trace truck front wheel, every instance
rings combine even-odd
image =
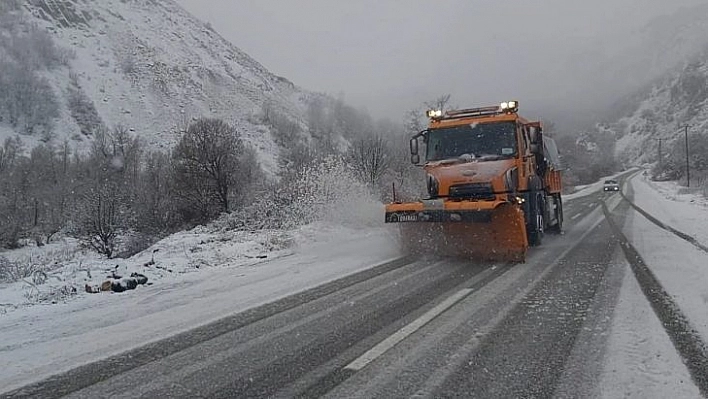
[[[562,200],[560,194],[553,194],[553,201],[555,205],[555,217],[556,223],[547,230],[553,233],[560,234],[562,231],[563,219],[563,215]]]
[[[541,245],[544,233],[544,212],[543,207],[542,200],[539,196],[535,202],[535,206],[530,207],[532,214],[531,221],[531,225],[527,226],[528,236],[528,241],[530,246],[539,246]]]

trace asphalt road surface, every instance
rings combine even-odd
[[[392,262],[109,359],[90,364],[1,396],[6,397],[59,397],[82,398],[109,397],[359,397],[363,398],[426,397],[579,397],[590,395],[600,375],[609,319],[627,269],[621,261],[631,249],[619,230],[630,204],[617,193],[608,194],[600,192],[565,203],[565,226],[563,235],[545,235],[543,246],[531,249],[525,264],[480,264],[440,259],[403,259]],[[702,350],[691,347],[691,337],[684,338],[679,315],[668,310],[664,323],[677,321],[671,340],[686,339],[681,355],[696,357],[698,368],[690,371],[705,395],[699,375],[707,375]],[[641,285],[650,293],[652,281],[650,274]],[[661,315],[662,299],[658,297],[655,311]],[[640,274],[642,264],[631,265]]]

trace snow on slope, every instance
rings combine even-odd
[[[604,41],[575,49],[578,53],[569,64],[556,66],[560,68],[570,68],[587,77],[589,84],[577,86],[574,96],[581,99],[572,101],[592,101],[601,103],[582,105],[599,112],[595,120],[602,120],[594,129],[612,131],[618,140],[615,151],[620,160],[625,166],[638,165],[648,162],[655,162],[659,137],[666,143],[677,138],[679,125],[690,124],[694,132],[705,132],[708,125],[708,21],[708,3],[680,9],[671,15],[658,17],[642,28],[628,33],[621,42],[609,44]]]
[[[286,79],[273,74],[171,0],[27,0],[24,11],[37,23],[48,30],[58,45],[74,50],[76,55],[68,68],[48,72],[56,94],[64,96],[72,74],[77,77],[80,85],[95,105],[100,116],[108,127],[123,125],[138,134],[153,148],[168,147],[176,141],[178,132],[191,118],[205,116],[222,118],[235,125],[247,141],[256,148],[266,170],[275,171],[278,150],[267,128],[255,118],[265,104],[299,123],[303,123],[306,105],[310,98],[320,95],[304,91]],[[61,119],[56,129],[59,141],[65,138],[82,139],[78,126],[71,118],[67,109],[63,107]],[[236,15],[234,24],[243,16]]]
[[[616,154],[625,162],[636,165],[645,162],[656,162],[659,138],[663,140],[664,144],[671,144],[674,140],[682,138],[680,127],[686,124],[690,125],[691,132],[706,132],[708,127],[708,70],[708,52],[692,57],[683,67],[671,72],[637,96],[633,110],[612,124],[610,128],[617,133],[618,140]],[[668,149],[668,145],[663,150]]]

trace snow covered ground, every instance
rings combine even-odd
[[[613,317],[599,393],[603,397],[702,397],[671,341],[641,290],[632,270],[626,264],[626,271]],[[704,343],[708,338],[708,255],[684,240],[652,223],[638,212],[631,208],[624,229],[624,233],[666,290],[675,300],[694,328],[702,335]],[[701,242],[708,242],[708,210],[705,198],[695,194],[678,194],[684,190],[674,182],[651,182],[643,173],[636,173],[626,184],[624,191],[633,190],[635,203],[665,224],[691,235]],[[620,255],[617,262],[627,263]]]
[[[606,357],[597,392],[601,398],[666,398],[670,397],[683,398],[699,398],[700,394],[691,377],[650,305],[644,296],[638,283],[625,260],[619,261],[626,268],[618,301],[615,308],[606,350]]]
[[[625,233],[659,280],[664,288],[674,299],[691,322],[693,327],[702,335],[704,342],[708,342],[708,264],[708,254],[673,234],[660,228],[635,211],[625,227]],[[650,182],[646,176],[640,174],[630,180],[636,204],[668,226],[690,235],[704,245],[708,244],[708,210],[706,199],[697,194],[679,194],[680,187],[671,182]]]
[[[269,232],[255,234],[227,232],[209,232],[202,228],[174,235],[156,244],[148,250],[127,260],[102,260],[77,250],[76,243],[68,241],[63,244],[70,261],[55,272],[45,285],[50,286],[74,285],[79,287],[78,294],[51,299],[29,301],[25,295],[31,284],[24,282],[0,286],[0,302],[5,303],[5,314],[0,316],[0,356],[5,364],[0,369],[0,388],[8,390],[59,372],[145,344],[342,277],[399,256],[394,234],[383,228],[356,229],[324,224],[308,225],[291,233]],[[146,275],[154,284],[123,293],[88,294],[83,292],[83,282],[99,280],[117,266],[121,274],[136,270]],[[30,255],[27,249],[9,256],[17,258]],[[155,264],[144,267],[154,256]],[[51,289],[42,287],[41,292],[46,293]],[[58,243],[52,251],[60,250]]]
[[[662,182],[649,181],[648,176],[642,175],[632,180],[632,185],[635,195],[635,203],[639,206],[664,223],[695,238],[704,245],[708,245],[708,199],[700,194],[700,189],[692,191],[674,181]]]

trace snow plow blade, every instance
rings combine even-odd
[[[529,244],[527,237],[523,211],[518,206],[505,202],[473,202],[469,201],[453,202],[438,200],[435,207],[424,202],[389,204],[386,208],[386,223],[399,223],[402,248],[406,253],[418,255],[431,254],[479,260],[515,262],[524,262]]]

